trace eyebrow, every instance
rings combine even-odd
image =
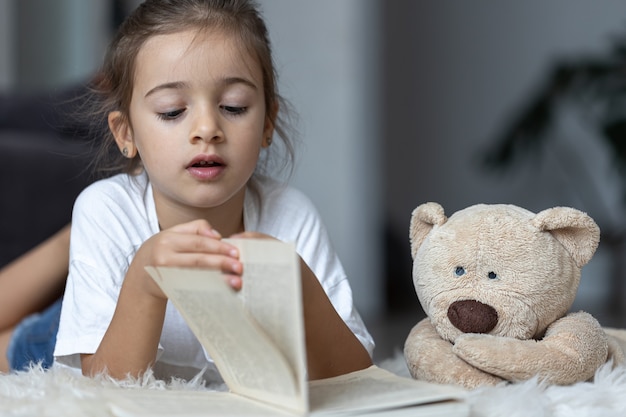
[[[217,82],[222,86],[228,86],[236,84],[243,84],[257,91],[257,85],[251,81],[245,78],[239,77],[226,77]],[[144,95],[147,97],[159,91],[170,89],[183,89],[188,87],[188,83],[180,81],[176,82],[170,82],[158,85],[150,90]]]
[[[148,91],[145,95],[145,97],[147,97],[158,92],[158,91],[170,89],[182,89],[186,87],[188,83],[182,82],[168,82],[170,83],[165,83],[157,86]]]

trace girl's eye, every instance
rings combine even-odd
[[[240,115],[244,114],[247,110],[247,107],[233,106],[221,106],[222,109],[227,113],[233,115]]]
[[[176,110],[170,111],[157,114],[160,119],[167,120],[173,120],[179,117],[185,110],[186,109],[178,109]]]
[[[465,275],[466,271],[465,270],[462,266],[457,266],[455,269],[455,275],[460,277],[461,276]]]
[[[491,271],[488,274],[488,278],[491,279],[497,279],[498,277],[498,276],[495,272]]]

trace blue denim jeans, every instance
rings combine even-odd
[[[53,362],[53,355],[60,318],[61,306],[61,299],[59,299],[44,311],[39,313],[35,313],[25,318],[16,327],[13,332],[11,339],[7,348],[7,358],[11,369],[16,371],[28,369],[31,364],[40,364],[45,369],[51,367]]]

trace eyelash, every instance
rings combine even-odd
[[[229,114],[234,116],[238,116],[242,115],[246,113],[248,109],[247,107],[231,106],[220,106],[221,110],[222,109]]]
[[[186,109],[177,109],[179,110],[175,110],[161,113],[157,113],[157,115],[160,119],[168,121],[177,119],[185,110]]]
[[[220,106],[221,109],[230,115],[235,116],[240,116],[246,113],[248,109],[247,107],[229,106]],[[157,115],[160,119],[168,121],[177,119],[186,109],[179,109],[175,110],[161,113],[157,113]]]

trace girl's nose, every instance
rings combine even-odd
[[[193,121],[193,124],[190,136],[190,140],[194,142],[199,141],[212,142],[224,140],[224,135],[220,124],[219,115],[214,111],[204,109],[203,111],[199,111]]]

